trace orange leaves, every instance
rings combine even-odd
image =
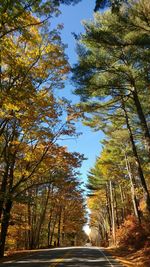
[[[149,237],[150,234],[149,229],[149,223],[142,223],[141,225],[137,222],[136,218],[132,215],[129,215],[121,226],[120,229],[117,230],[116,234],[119,246],[127,246],[132,249],[138,249],[142,247]]]
[[[44,221],[45,217],[49,219],[47,207],[52,208],[53,204],[53,196],[57,203],[54,218],[58,224],[58,210],[63,200],[67,207],[67,204],[64,199],[66,195],[70,200],[73,193],[75,200],[80,199],[79,204],[76,200],[76,212],[78,207],[82,209],[82,193],[77,190],[76,169],[80,166],[83,156],[76,153],[71,153],[67,151],[66,147],[58,145],[58,139],[63,137],[76,135],[73,123],[65,119],[68,109],[71,105],[66,101],[57,99],[54,94],[54,88],[63,88],[64,84],[65,75],[69,72],[70,68],[64,53],[64,47],[61,40],[59,29],[51,30],[49,26],[46,22],[42,24],[40,20],[35,14],[39,15],[42,11],[42,19],[47,19],[47,9],[51,12],[57,11],[57,7],[52,4],[52,11],[48,3],[42,1],[32,4],[27,2],[30,6],[24,7],[23,1],[17,1],[14,6],[10,0],[6,9],[7,14],[2,14],[2,20],[5,24],[1,26],[1,76],[0,105],[1,109],[0,114],[0,139],[1,167],[0,190],[2,194],[0,209],[0,213],[2,220],[0,236],[7,233],[8,226],[10,223],[10,231],[8,234],[8,240],[9,246],[16,247],[30,246],[30,239],[31,235],[37,236],[36,228],[39,232],[44,224],[44,235],[47,230],[47,226]],[[5,241],[5,237],[0,243],[4,250]],[[9,211],[5,211],[8,203]],[[11,214],[11,207],[15,204]],[[42,8],[37,5],[42,4]],[[34,9],[38,9],[37,14]],[[84,216],[82,210],[80,214]],[[1,11],[3,13],[3,7]]]
[[[24,204],[15,203],[13,209],[12,215],[11,217],[9,229],[7,237],[7,246],[9,249],[10,250],[16,250],[16,247],[21,246],[22,246],[22,239],[25,234],[25,233],[29,228],[29,227],[26,220],[27,212],[27,206]],[[24,214],[23,212],[24,210]]]

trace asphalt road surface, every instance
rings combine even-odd
[[[0,266],[7,267],[111,267],[119,267],[123,266],[109,255],[107,253],[104,249],[102,249],[94,247],[71,247],[69,248],[63,248],[51,249],[41,250],[32,254],[33,255],[26,256],[17,260],[13,261],[8,261],[0,264]]]

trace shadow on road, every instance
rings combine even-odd
[[[25,259],[18,260],[14,262],[6,262],[2,264],[0,264],[0,266],[11,267],[57,267],[55,266],[62,267],[111,267],[109,266],[121,267],[120,263],[113,259],[110,255],[106,255],[104,251],[97,248],[89,247],[90,248],[84,247],[80,248],[78,247],[76,248],[65,248],[48,250],[39,252],[24,258]]]

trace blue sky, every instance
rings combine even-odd
[[[87,19],[85,20],[93,19],[93,12],[95,1],[93,0],[83,0],[75,6],[68,6],[64,5],[60,8],[62,13],[56,20],[55,18],[55,23],[63,23],[64,27],[62,31],[62,42],[68,46],[65,51],[69,59],[69,63],[72,65],[77,62],[77,57],[75,49],[76,46],[74,38],[72,34],[73,32],[77,34],[84,31],[81,21]],[[100,140],[103,138],[103,134],[100,132],[94,132],[88,127],[83,126],[81,123],[77,123],[76,126],[78,132],[82,132],[82,135],[77,139],[68,140],[63,142],[63,146],[64,145],[68,146],[68,151],[75,151],[84,154],[87,159],[88,160],[84,161],[80,170],[82,180],[86,183],[87,174],[90,168],[93,166],[97,156],[99,155],[101,148]],[[73,88],[68,79],[66,83],[65,89],[60,94],[71,100],[75,103],[79,101],[79,97],[72,94]]]

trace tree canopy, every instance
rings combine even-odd
[[[86,219],[83,192],[79,185],[79,174],[77,170],[79,168],[84,157],[78,153],[74,152],[69,152],[65,146],[58,144],[58,140],[63,138],[77,136],[75,126],[73,121],[75,108],[73,108],[70,102],[64,98],[59,98],[55,96],[55,90],[64,88],[64,82],[69,72],[70,68],[67,58],[64,52],[64,45],[61,40],[59,26],[54,29],[50,27],[51,18],[59,13],[59,6],[61,3],[66,4],[74,4],[79,1],[36,1],[1,1],[0,6],[1,21],[0,28],[0,36],[1,40],[0,53],[0,156],[0,232],[0,257],[4,256],[5,245],[10,248],[34,248],[45,245],[49,246],[53,244],[57,241],[58,244],[72,241],[70,235],[81,232]],[[69,219],[65,224],[70,230],[64,230],[64,220],[68,213]],[[79,217],[78,224],[76,225],[75,212],[79,209]],[[20,231],[20,241],[18,238],[18,231]],[[62,240],[64,235],[66,235],[66,241]],[[65,199],[69,199],[70,207]]]
[[[147,108],[149,105],[149,36],[150,7],[147,0],[129,2],[130,4],[121,6],[119,12],[112,12],[108,9],[103,13],[95,13],[94,21],[84,21],[85,32],[79,36],[77,46],[78,58],[78,62],[73,69],[73,83],[75,86],[75,94],[79,95],[81,100],[78,107],[83,114],[83,120],[85,124],[91,127],[95,130],[102,130],[105,134],[105,139],[103,143],[103,149],[95,165],[91,170],[88,177],[89,199],[89,203],[92,203],[91,223],[100,233],[103,240],[107,243],[110,235],[114,243],[116,242],[116,228],[119,227],[126,218],[128,214],[133,213],[140,224],[141,220],[141,213],[148,215],[150,210],[149,177],[148,173],[149,165],[145,167],[149,161],[150,153],[149,112]],[[126,210],[128,201],[133,203],[133,211]],[[130,199],[124,192],[125,188],[131,188]],[[145,211],[141,206],[144,201]]]

